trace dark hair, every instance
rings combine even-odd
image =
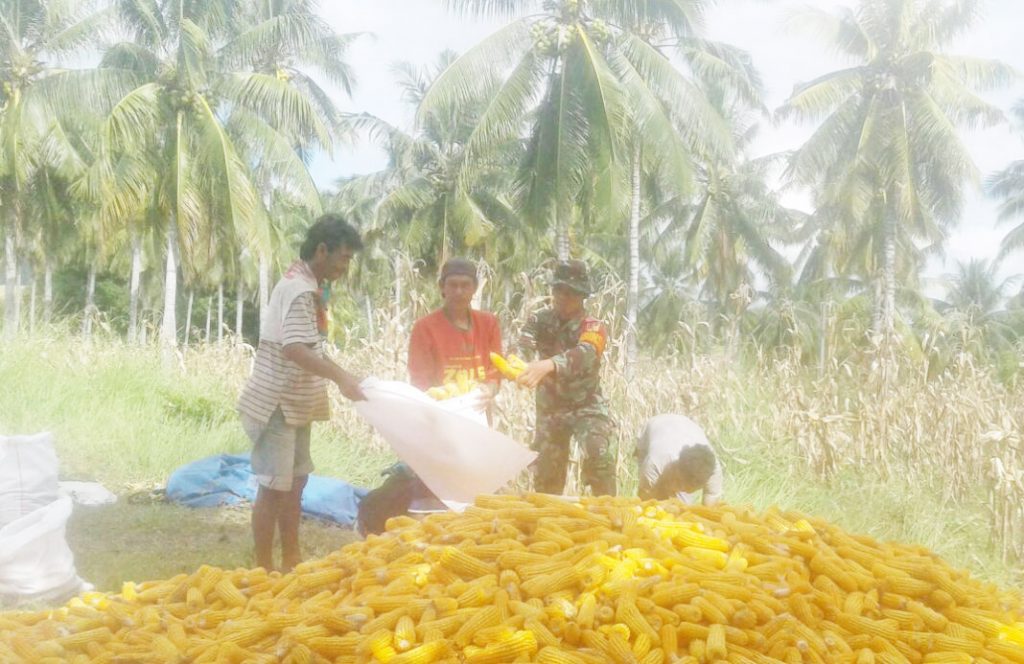
[[[713,473],[717,463],[714,452],[708,447],[704,445],[690,445],[682,449],[676,461],[677,471],[683,484],[688,487],[699,487],[705,485]]]
[[[445,262],[442,267],[439,282],[443,286],[446,279],[450,276],[456,276],[458,275],[471,277],[475,283],[478,283],[477,269],[476,264],[469,260],[464,258],[451,258]]]
[[[319,217],[307,231],[305,239],[300,248],[300,258],[304,260],[312,259],[318,247],[322,243],[326,245],[328,251],[333,251],[343,245],[355,250],[363,249],[363,243],[357,230],[348,223],[341,215],[329,213]]]

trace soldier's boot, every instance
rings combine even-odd
[[[615,451],[610,444],[612,437],[609,426],[605,425],[588,432],[583,442],[586,455],[583,462],[583,479],[590,488],[593,495],[598,496],[603,495],[612,496],[616,495],[616,466]]]

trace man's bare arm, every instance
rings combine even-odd
[[[319,356],[309,345],[302,343],[292,343],[283,347],[282,352],[283,356],[308,372],[327,379],[337,384],[343,395],[353,401],[365,400],[366,397],[359,386],[360,380],[329,359]]]

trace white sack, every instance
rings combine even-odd
[[[431,491],[451,509],[461,511],[479,495],[491,494],[518,476],[536,457],[536,453],[487,426],[485,416],[474,407],[480,395],[468,395],[438,402],[408,384],[368,378],[361,385],[367,400],[354,403],[357,412],[372,425],[391,446],[399,458],[411,468]]]
[[[72,510],[72,500],[68,497],[62,497],[43,507],[12,522],[0,529],[0,597],[12,596],[16,599],[42,599],[61,595],[66,596],[74,594],[84,586],[76,572],[73,555],[65,539],[66,524]]]
[[[58,499],[58,462],[51,433],[45,432],[36,435],[20,436],[0,436],[0,528],[53,502]]]

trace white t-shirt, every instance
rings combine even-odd
[[[684,448],[695,446],[703,446],[714,451],[706,435],[699,425],[689,418],[676,414],[661,414],[649,419],[637,443],[636,452],[639,469],[639,480],[641,492],[646,492],[654,487],[667,467],[677,459]],[[703,488],[703,501],[708,504],[718,501],[722,495],[723,478],[721,465],[716,458],[715,469]],[[697,496],[680,491],[676,497],[687,503],[694,503]]]

